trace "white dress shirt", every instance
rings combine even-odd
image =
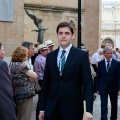
[[[106,69],[107,71],[107,67],[108,61],[109,61],[110,66],[109,67],[111,66],[112,58],[109,60],[108,60],[105,58],[105,63]]]
[[[63,50],[67,51],[65,53],[65,60],[67,60],[68,55],[72,46],[72,44],[71,44],[65,49],[61,48],[61,45],[58,52],[57,60],[57,64],[59,68],[59,65],[61,58],[60,58],[62,53],[62,49]]]
[[[25,61],[30,70],[34,71],[33,70],[33,65],[31,63],[31,58],[29,58]]]
[[[92,64],[95,64],[99,62],[100,60],[101,62],[101,57],[99,53],[97,52],[93,54],[91,61]]]
[[[59,63],[61,58],[60,58],[62,53],[62,49],[63,50],[67,51],[65,53],[65,59],[67,60],[68,55],[72,46],[72,44],[71,44],[65,49],[61,48],[60,44],[59,46],[60,48],[59,49],[57,59],[57,64],[59,68]],[[43,112],[45,111],[41,111],[39,112]]]

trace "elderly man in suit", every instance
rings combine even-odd
[[[104,51],[103,49],[105,59],[99,62],[98,65],[97,82],[97,91],[99,95],[100,93],[101,103],[101,120],[107,120],[107,116],[108,110],[107,106],[108,104],[108,96],[109,94],[111,105],[111,115],[110,119],[113,120],[117,120],[117,101],[118,97],[116,96],[120,95],[120,63],[117,61],[113,59],[112,58],[112,48],[108,46],[104,48]]]
[[[4,57],[4,49],[1,43],[0,44],[0,82],[1,80],[0,87],[0,120],[16,120],[15,104],[12,96],[12,85],[10,77],[8,68],[7,63],[3,60],[2,60]]]
[[[74,47],[71,43],[71,41],[74,37],[74,32],[73,27],[70,23],[66,22],[63,22],[58,25],[56,30],[59,44],[59,48],[55,50],[52,52],[48,53],[46,61],[46,65],[44,75],[41,93],[41,97],[40,110],[39,120],[82,120],[83,116],[83,101],[85,98],[86,102],[86,120],[91,120],[93,119],[92,115],[93,103],[93,83],[90,70],[90,66],[87,52]]]

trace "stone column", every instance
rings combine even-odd
[[[100,46],[100,31],[101,25],[100,27],[101,17],[101,0],[84,0],[83,15],[83,19],[82,17],[83,22],[82,37],[82,43],[84,43],[86,48],[90,50],[91,54],[93,54]]]

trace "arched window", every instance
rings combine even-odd
[[[113,48],[114,48],[114,44],[112,40],[109,38],[107,38],[102,41],[102,46],[109,46]]]

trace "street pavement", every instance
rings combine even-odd
[[[93,113],[93,120],[100,120],[100,114],[101,116],[100,107],[100,96],[98,95],[96,95],[97,97],[95,101],[94,100]],[[33,100],[33,105],[31,117],[31,120],[36,120],[35,117],[36,113],[35,113],[37,101],[38,99],[37,95],[36,95]],[[118,97],[118,119],[116,120],[120,120],[120,97]],[[108,120],[110,120],[110,114],[111,110],[110,101],[108,101]]]
[[[97,97],[94,103],[93,108],[93,120],[100,120],[101,112],[100,101],[100,97],[98,94]],[[108,120],[110,120],[111,109],[110,100],[108,100]],[[118,97],[118,116],[117,120],[120,120],[120,97]]]

